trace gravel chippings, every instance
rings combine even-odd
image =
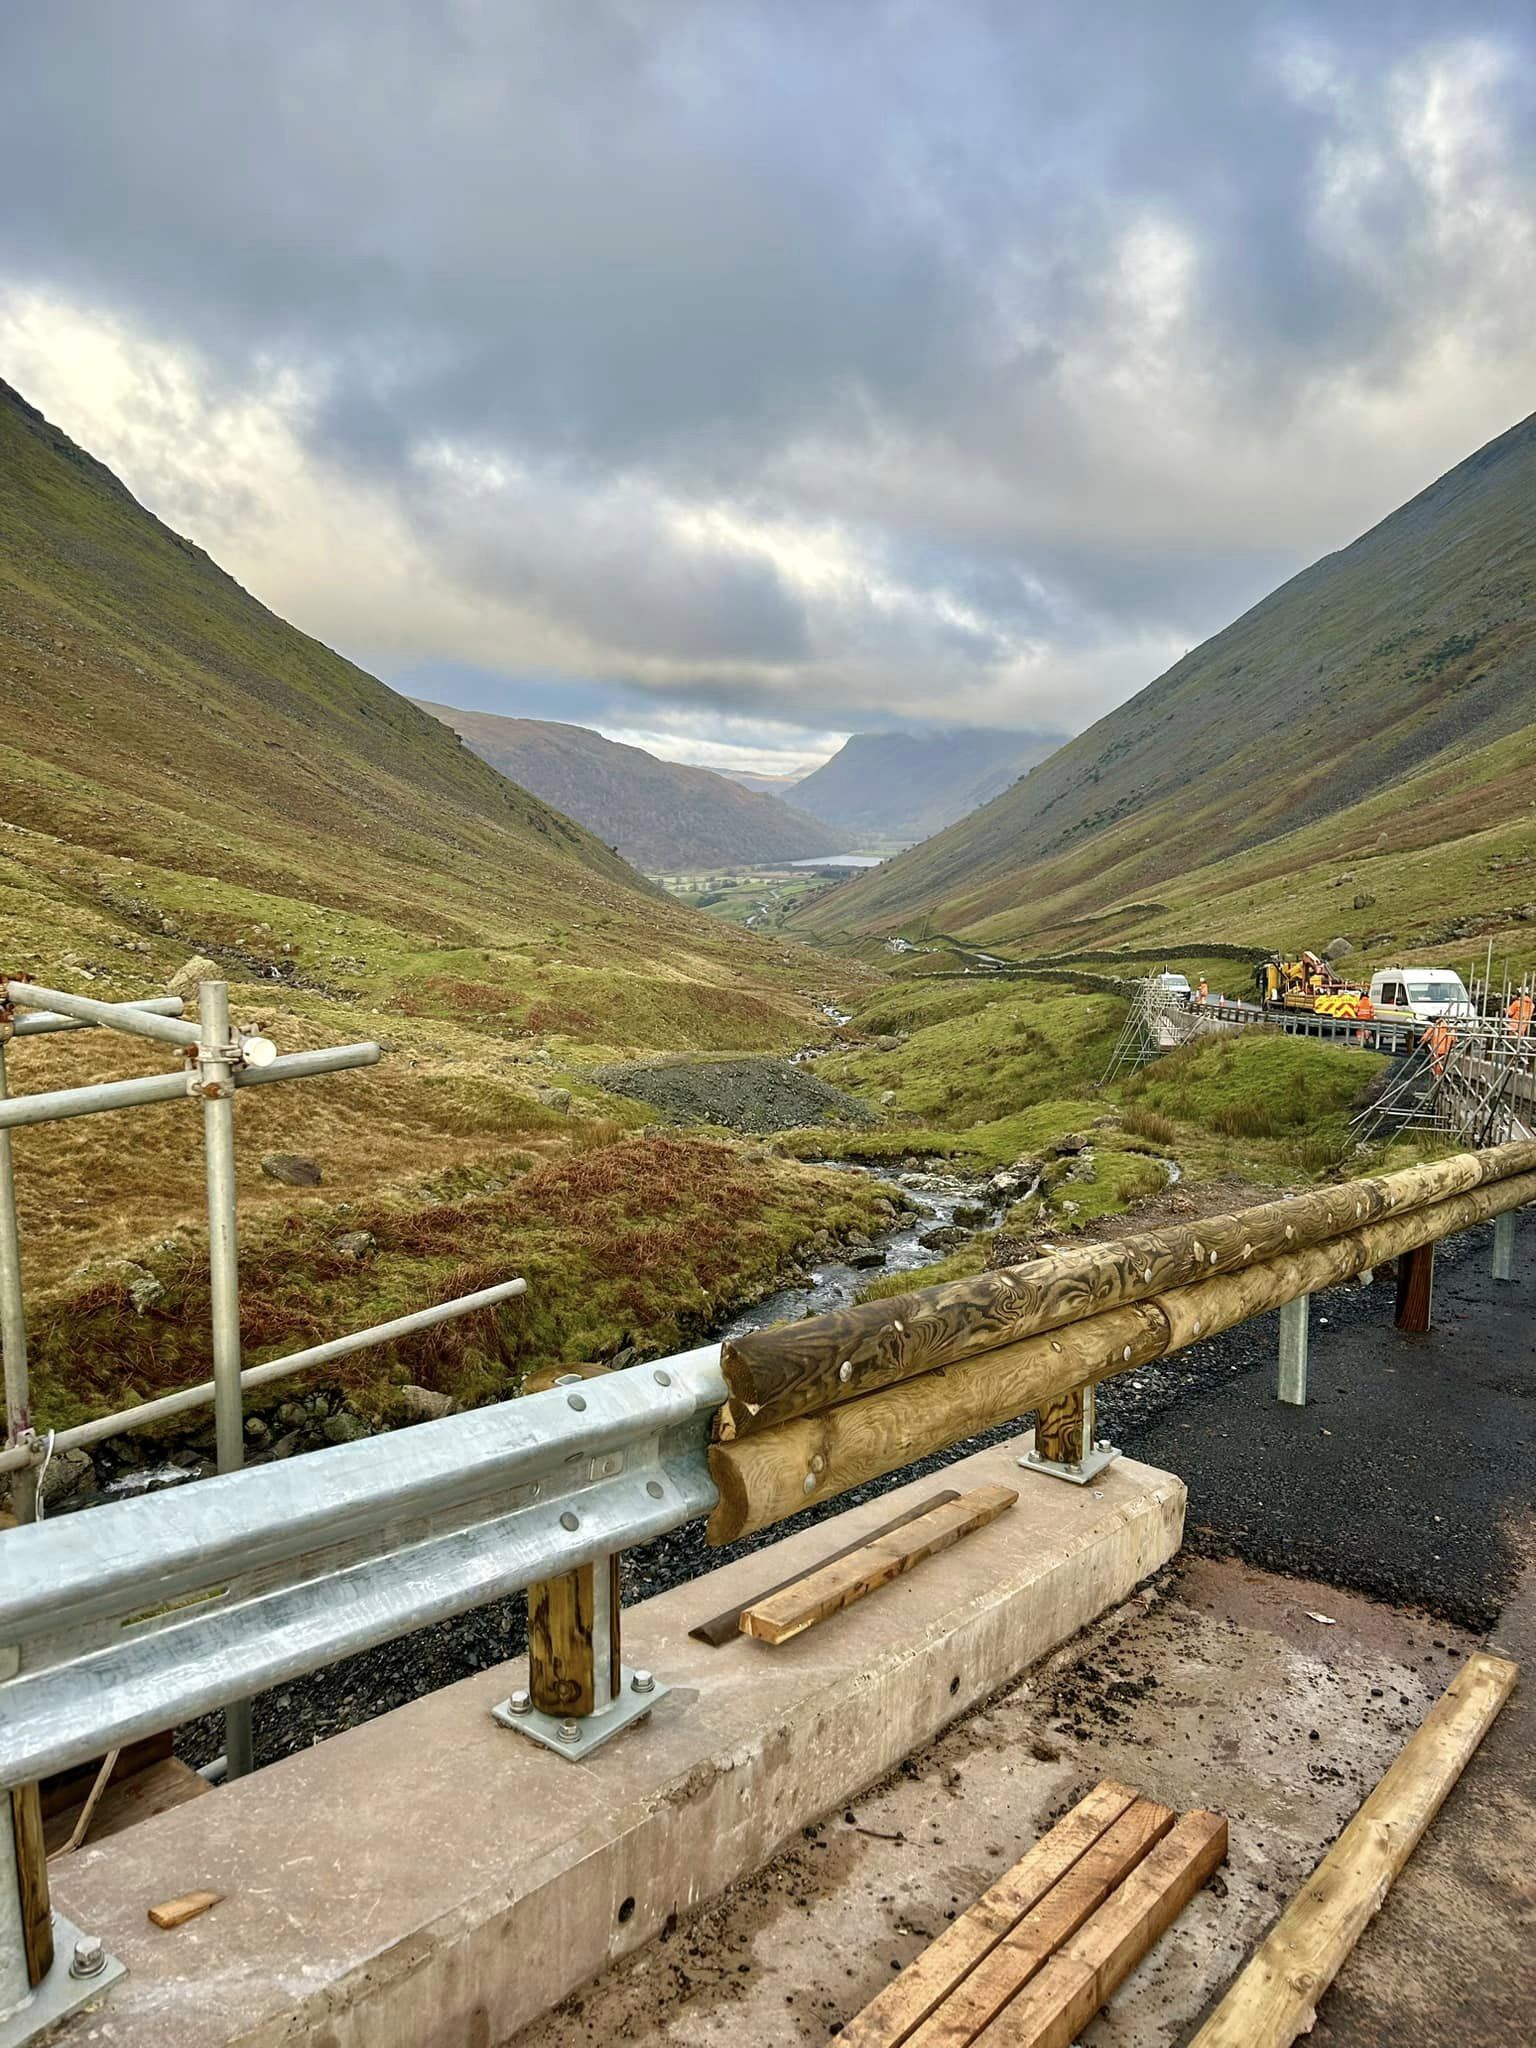
[[[879,1121],[878,1113],[860,1098],[829,1085],[787,1059],[752,1057],[726,1060],[637,1062],[595,1068],[589,1077],[608,1091],[647,1102],[679,1123],[715,1125],[746,1133],[764,1134],[832,1123],[870,1124]]]
[[[1434,1331],[1423,1338],[1394,1332],[1392,1282],[1334,1289],[1313,1299],[1309,1405],[1298,1410],[1275,1399],[1278,1315],[1264,1316],[1101,1388],[1098,1430],[1131,1455],[1181,1474],[1190,1488],[1186,1546],[1420,1608],[1480,1633],[1495,1624],[1534,1526],[1531,1399],[1536,1388],[1536,1214],[1521,1215],[1513,1285],[1490,1279],[1491,1227],[1471,1231],[1439,1249]],[[260,1698],[255,1709],[257,1761],[267,1762],[519,1653],[527,1643],[522,1595],[380,1647]],[[806,1511],[803,1517],[722,1550],[707,1547],[701,1522],[685,1526],[623,1559],[624,1599],[632,1604],[913,1479],[933,1475],[979,1448],[1018,1433],[1015,1421]],[[210,1716],[179,1731],[178,1752],[196,1764],[223,1748],[219,1721]]]

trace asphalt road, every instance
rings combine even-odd
[[[1138,1374],[1140,1390],[1111,1383],[1101,1398],[1101,1425],[1136,1456],[1179,1473],[1189,1486],[1188,1545],[1427,1610],[1479,1633],[1493,1627],[1515,1586],[1536,1520],[1536,1212],[1518,1216],[1514,1281],[1491,1279],[1491,1225],[1466,1233],[1438,1250],[1432,1331],[1419,1337],[1395,1331],[1393,1281],[1335,1289],[1313,1301],[1307,1406],[1297,1409],[1276,1399],[1278,1315],[1267,1316],[1170,1361],[1177,1375],[1165,1384],[1156,1369]]]

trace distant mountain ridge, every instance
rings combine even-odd
[[[772,796],[761,794],[711,770],[670,762],[577,725],[463,710],[423,700],[411,700],[459,734],[478,756],[511,780],[587,828],[635,866],[652,874],[689,872],[712,867],[807,859],[839,850],[838,834]]]
[[[1479,450],[1355,542],[1304,570],[970,818],[806,908],[805,923],[823,930],[892,931],[925,919],[933,928],[1033,949],[1175,943],[1195,935],[1267,946],[1331,940],[1431,946],[1508,923],[1536,923],[1536,415]]]
[[[991,800],[1033,765],[1064,744],[1064,734],[976,728],[934,733],[877,732],[853,734],[835,756],[783,793],[786,802],[838,828],[850,847],[863,840],[908,843],[924,839]]]

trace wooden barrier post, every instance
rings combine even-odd
[[[1310,1295],[1302,1295],[1280,1305],[1278,1398],[1285,1403],[1301,1406],[1306,1405]]]
[[[644,1717],[669,1689],[648,1670],[625,1671],[621,1657],[620,1553],[615,1552],[528,1588],[529,1684],[491,1709],[494,1719],[566,1757],[585,1756],[621,1729]],[[529,1384],[529,1392],[554,1386],[577,1389],[585,1379],[603,1376],[606,1367],[590,1365],[536,1376]],[[568,1398],[577,1410],[586,1407],[583,1397],[573,1391]],[[561,1517],[563,1525],[574,1530],[578,1520],[574,1514]],[[620,1461],[614,1458],[603,1467],[617,1469]]]
[[[1431,1326],[1435,1245],[1432,1241],[1402,1253],[1398,1259],[1395,1325],[1403,1333],[1425,1333]]]
[[[590,1715],[612,1704],[619,1692],[620,1653],[619,1559],[616,1553],[604,1561],[529,1587],[528,1618],[530,1693],[534,1708],[560,1720]]]
[[[54,1961],[54,1941],[40,1792],[36,1782],[13,1789],[9,1795],[27,1977],[33,1989],[45,1979]]]
[[[1514,1279],[1514,1262],[1516,1211],[1508,1211],[1494,1218],[1492,1273],[1493,1280],[1508,1282]]]
[[[1092,1444],[1093,1391],[1091,1386],[1080,1386],[1042,1403],[1036,1417],[1035,1448],[1041,1459],[1072,1466],[1080,1465]]]
[[[1116,1447],[1096,1439],[1096,1390],[1093,1382],[1085,1382],[1042,1399],[1037,1409],[1033,1448],[1018,1460],[1020,1466],[1084,1485],[1120,1455]]]

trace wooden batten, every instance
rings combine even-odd
[[[1518,1142],[1327,1188],[1227,1215],[1067,1251],[965,1280],[866,1303],[725,1342],[721,1362],[731,1397],[717,1434],[722,1442],[744,1437],[1015,1342],[1224,1274],[1246,1271],[1278,1257],[1535,1170],[1536,1140]]]
[[[1195,2037],[1191,2048],[1285,2048],[1313,2027],[1319,2003],[1512,1691],[1519,1672],[1515,1663],[1483,1652],[1471,1657],[1275,1925],[1220,2004]]]

